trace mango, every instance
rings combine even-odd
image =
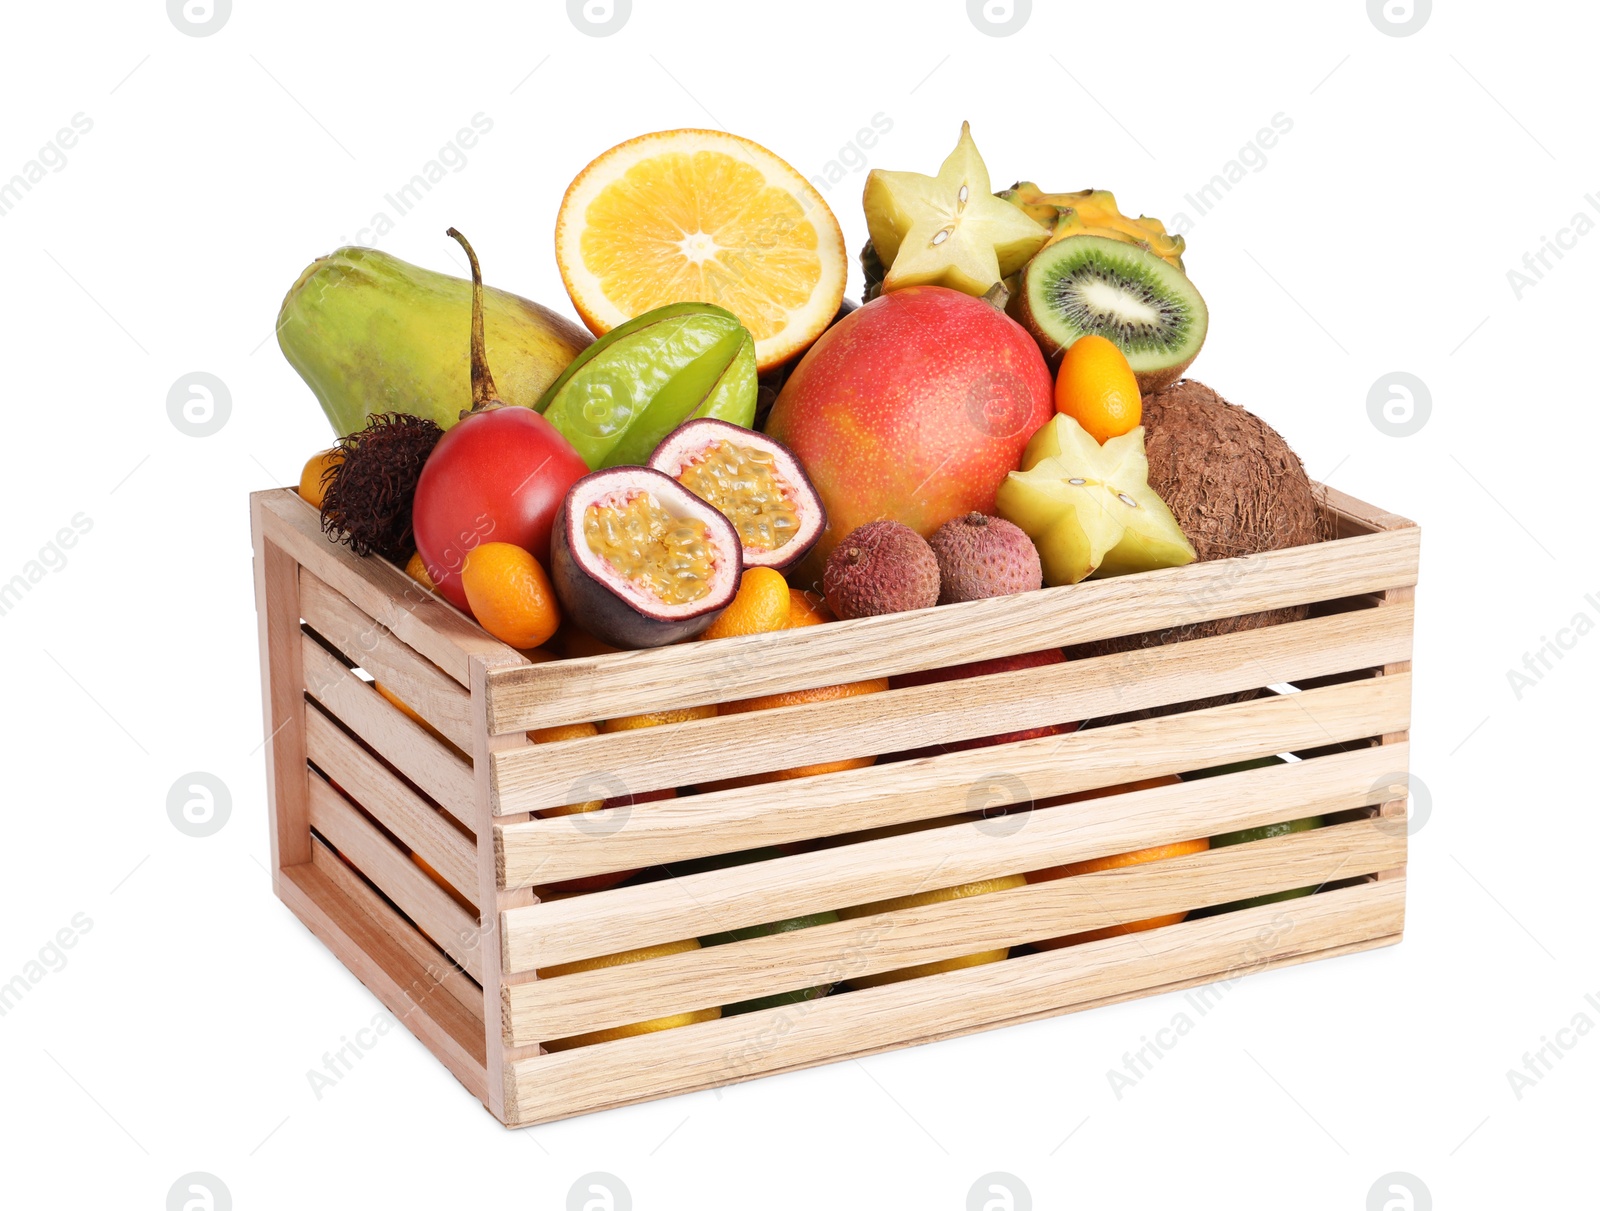
[[[284,299],[277,321],[277,336],[284,355],[316,395],[337,436],[362,428],[370,414],[400,411],[428,418],[448,429],[472,401],[468,339],[471,323],[471,281],[424,269],[377,250],[351,246],[314,261],[300,275]],[[483,291],[486,350],[503,403],[530,408],[592,339],[583,328],[541,305],[493,287]]]

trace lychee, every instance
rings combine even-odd
[[[909,527],[897,521],[881,520],[858,527],[834,548],[827,560],[823,576],[823,590],[829,607],[843,620],[933,607],[940,599],[940,567],[928,543]]]
[[[928,542],[937,560],[940,576],[939,604],[974,600],[1029,591],[1042,587],[1042,573],[1039,555],[1031,539],[1019,527],[1003,519],[974,511],[944,523]]]

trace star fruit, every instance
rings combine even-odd
[[[883,286],[885,292],[915,285],[941,285],[981,297],[1005,277],[1017,272],[1049,237],[1048,232],[1025,212],[992,193],[988,171],[964,121],[959,142],[934,177],[912,172],[871,171],[864,190],[864,206],[871,242],[887,271]]]
[[[1010,473],[997,491],[997,513],[1025,531],[1038,548],[1047,585],[1075,584],[1091,575],[1108,576],[1188,564],[1198,558],[1166,504],[1147,484],[1148,468],[1142,426],[1099,445],[1074,419],[1059,414],[1034,435],[1023,455],[1022,470]]]

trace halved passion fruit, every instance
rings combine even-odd
[[[742,568],[740,539],[732,523],[718,510],[663,473],[643,467],[619,467],[589,474],[576,482],[563,501],[552,535],[552,578],[565,615],[590,634],[619,648],[653,648],[698,634],[711,625],[736,594]]]
[[[819,497],[794,454],[773,438],[711,417],[687,422],[668,435],[650,456],[649,466],[671,477],[730,519],[742,542],[744,567],[764,566],[782,570],[804,556],[819,538],[827,519]]]

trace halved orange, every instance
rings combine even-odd
[[[848,257],[839,224],[820,194],[798,171],[759,144],[721,131],[684,129],[645,134],[612,148],[590,163],[569,186],[557,218],[556,254],[563,281],[582,320],[597,336],[653,308],[677,302],[711,302],[732,311],[753,335],[759,369],[771,369],[801,352],[827,328],[843,299]]]

